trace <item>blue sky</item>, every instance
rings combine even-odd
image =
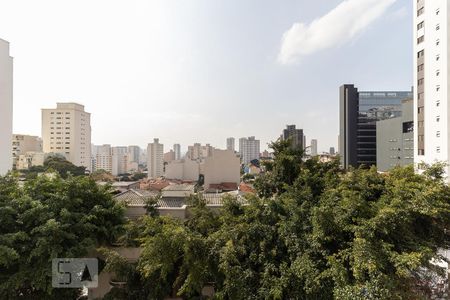
[[[276,139],[287,124],[296,124],[305,131],[308,141],[312,138],[319,139],[319,150],[328,150],[330,146],[337,147],[338,123],[338,87],[344,83],[354,83],[362,90],[409,90],[412,84],[412,2],[407,0],[286,0],[282,1],[256,0],[167,0],[153,1],[83,0],[71,1],[49,0],[0,0],[0,37],[9,41],[15,62],[15,96],[14,133],[40,135],[40,109],[55,106],[58,101],[74,101],[84,104],[92,116],[92,141],[97,144],[109,143],[115,145],[137,144],[143,146],[158,136],[167,150],[177,141],[184,148],[195,142],[207,143],[224,148],[227,136],[240,137],[254,135],[261,140],[263,150],[268,142]]]

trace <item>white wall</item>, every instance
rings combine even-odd
[[[230,150],[222,150],[214,149],[212,156],[206,158],[204,164],[201,165],[201,172],[205,177],[205,182],[204,186],[207,190],[210,184],[219,184],[225,182],[233,182],[239,185],[240,181],[240,158],[236,156],[234,152]]]
[[[5,175],[12,167],[12,155],[11,151],[12,139],[12,128],[13,106],[13,60],[9,53],[9,43],[1,39],[0,40],[0,175]]]

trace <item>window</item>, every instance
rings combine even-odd
[[[417,12],[417,16],[419,16],[423,14],[424,12],[424,7],[420,8]]]
[[[440,153],[440,147],[438,145],[436,148],[436,152],[439,153]]]
[[[439,92],[440,90],[440,85],[437,85],[436,87],[436,91]]]
[[[437,39],[436,42],[436,46],[439,46],[440,42],[440,39]]]
[[[437,24],[436,27],[436,31],[440,30],[440,24]]]
[[[440,105],[440,100],[436,100],[436,107],[439,107]]]
[[[440,8],[436,9],[436,15],[439,15],[440,13]]]
[[[418,80],[418,84],[419,86],[424,84],[424,79],[422,78]]]
[[[420,22],[417,26],[417,30],[419,30],[423,28],[424,28],[424,21]]]
[[[424,107],[418,107],[418,114],[423,114],[424,110]]]
[[[440,137],[441,135],[440,131],[437,131],[436,133],[436,137]]]
[[[403,125],[403,133],[413,132],[414,124],[414,122],[410,121],[412,122],[404,122]]]
[[[424,64],[420,64],[418,67],[418,72],[425,70],[424,69]]]
[[[418,126],[419,128],[423,128],[424,126],[424,121],[418,121]]]
[[[424,56],[424,50],[422,50],[418,52],[417,57],[420,58]]]
[[[422,36],[417,39],[417,44],[421,44],[420,43],[424,42],[424,36]]]
[[[440,70],[436,70],[436,76],[439,76],[440,74]]]
[[[440,59],[440,55],[438,53],[436,56],[436,61],[439,61]]]
[[[440,122],[440,116],[436,116],[436,122]]]

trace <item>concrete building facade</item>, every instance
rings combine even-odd
[[[86,112],[83,105],[72,103],[57,103],[56,109],[42,109],[42,129],[43,151],[46,153],[57,153],[65,156],[67,160],[78,166],[83,166],[90,170],[91,168],[91,136],[90,113]]]
[[[117,146],[112,148],[112,169],[111,173],[115,176],[129,172],[128,171],[128,147],[122,146]]]
[[[296,125],[287,125],[286,129],[284,129],[282,134],[281,135],[281,140],[286,140],[290,139],[292,147],[302,149],[304,149],[306,144],[306,136],[304,136],[303,129],[298,129],[297,130]]]
[[[312,139],[311,142],[310,148],[310,152],[311,156],[317,156],[318,154],[318,141],[316,139]]]
[[[340,119],[339,152],[341,159],[341,164],[344,168],[355,167],[376,165],[376,122],[382,120],[393,118],[401,116],[401,106],[402,100],[412,97],[412,92],[408,91],[395,91],[391,92],[379,91],[360,91],[353,85],[344,85],[340,87]]]
[[[128,162],[131,163],[135,163],[139,164],[140,162],[141,149],[139,146],[131,145],[133,146],[128,146]]]
[[[450,151],[450,106],[448,102],[449,97],[450,79],[449,75],[450,53],[449,41],[450,37],[450,3],[446,0],[419,0],[414,2],[414,24],[413,28],[414,34],[414,119],[415,137],[414,146],[415,150],[414,160],[419,171],[423,170],[425,164],[432,164],[438,161],[449,163]],[[449,175],[449,165],[445,172]]]
[[[12,139],[12,150],[13,164],[13,168],[16,169],[17,167],[17,162],[20,155],[24,155],[28,152],[34,152],[36,153],[43,152],[42,140],[39,136],[34,136],[18,134],[13,134]]]
[[[239,141],[239,152],[241,159],[241,163],[246,164],[250,163],[252,160],[259,159],[260,153],[260,140],[255,140],[257,139],[253,136],[246,138],[240,138]]]
[[[13,113],[13,59],[10,55],[9,50],[9,44],[7,41],[0,39],[0,176],[5,174],[12,169],[12,158],[11,151],[12,135]]]
[[[155,179],[164,175],[163,171],[164,169],[164,164],[163,160],[164,148],[163,144],[159,144],[159,139],[155,138],[153,143],[149,143],[147,149],[147,162],[148,174],[148,178],[153,178]]]
[[[235,138],[233,137],[229,137],[228,139],[227,137],[226,143],[227,147],[225,148],[228,150],[234,151],[236,150],[235,145]]]
[[[105,145],[94,146],[96,150],[96,161],[95,170],[103,170],[112,173],[112,150],[111,145],[107,144],[103,144]]]
[[[240,160],[234,151],[228,150],[222,150],[214,149],[212,155],[206,158],[204,163],[201,166],[201,172],[204,176],[204,188],[207,189],[209,188],[211,184],[230,183],[236,183],[237,186],[239,186],[240,180]]]
[[[402,102],[402,116],[395,118],[379,121],[377,123],[376,146],[377,144],[377,167],[379,171],[388,171],[397,166],[404,166],[414,164],[414,143],[413,100],[409,99]]]
[[[181,145],[179,144],[174,144],[173,149],[173,150],[175,153],[175,160],[180,160],[181,158]]]

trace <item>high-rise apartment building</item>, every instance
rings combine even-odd
[[[296,125],[287,125],[286,129],[284,129],[282,134],[281,136],[281,140],[291,140],[291,143],[292,147],[296,148],[303,149],[305,148],[306,142],[305,144],[306,137],[304,136],[303,129],[296,129]]]
[[[0,39],[0,175],[5,175],[12,167],[11,145],[12,141],[12,129],[13,107],[13,59],[10,55],[9,50],[9,44],[7,41]]]
[[[240,138],[239,141],[239,151],[241,159],[242,164],[247,164],[251,162],[252,160],[259,159],[260,151],[260,140],[256,140],[254,136],[250,136],[252,137],[244,138]]]
[[[207,145],[203,146],[199,143],[195,143],[194,145],[188,147],[187,157],[192,160],[198,161],[202,161],[207,157],[211,156],[214,148],[209,144],[205,144]]]
[[[42,131],[43,149],[45,153],[58,153],[64,155],[68,161],[72,162],[75,166],[83,166],[90,170],[91,168],[91,136],[90,113],[86,112],[83,105],[72,103],[57,103],[56,109],[42,109]]]
[[[450,143],[449,97],[450,76],[448,76],[450,59],[449,41],[450,37],[449,23],[450,19],[450,4],[448,0],[414,0],[414,7],[414,122],[415,133],[414,144],[414,161],[419,171],[423,168],[423,163],[431,164],[437,161],[449,162],[450,154]],[[446,170],[447,176],[450,172],[447,166]]]
[[[175,153],[175,160],[180,160],[181,158],[181,148],[180,144],[174,144],[173,149]]]
[[[318,141],[316,139],[312,139],[311,142],[310,150],[311,156],[317,156],[318,154]]]
[[[128,162],[131,163],[138,163],[139,165],[140,161],[141,149],[139,146],[134,146],[128,146]]]
[[[94,146],[95,150],[95,170],[103,170],[112,173],[112,150],[111,145],[107,144],[103,144],[105,145]]]
[[[229,150],[235,151],[235,138],[233,137],[229,137],[228,139],[227,137],[226,144],[227,145],[226,149]]]
[[[112,169],[111,173],[115,176],[126,173],[128,170],[127,171],[128,163],[128,147],[124,146],[117,146],[112,148]]]
[[[334,156],[336,154],[335,149],[334,147],[330,147],[329,152],[330,155]]]
[[[382,120],[393,118],[401,116],[401,109],[402,100],[412,97],[412,92],[406,91],[385,92],[381,91],[360,91],[352,85],[344,85],[340,87],[340,119],[339,152],[341,159],[341,164],[344,168],[355,167],[362,165],[370,166],[376,164],[376,122]]]
[[[163,144],[159,144],[159,139],[155,138],[153,143],[149,143],[147,149],[147,162],[148,174],[148,178],[157,178],[163,176],[164,172],[164,164],[163,160],[164,148]]]

